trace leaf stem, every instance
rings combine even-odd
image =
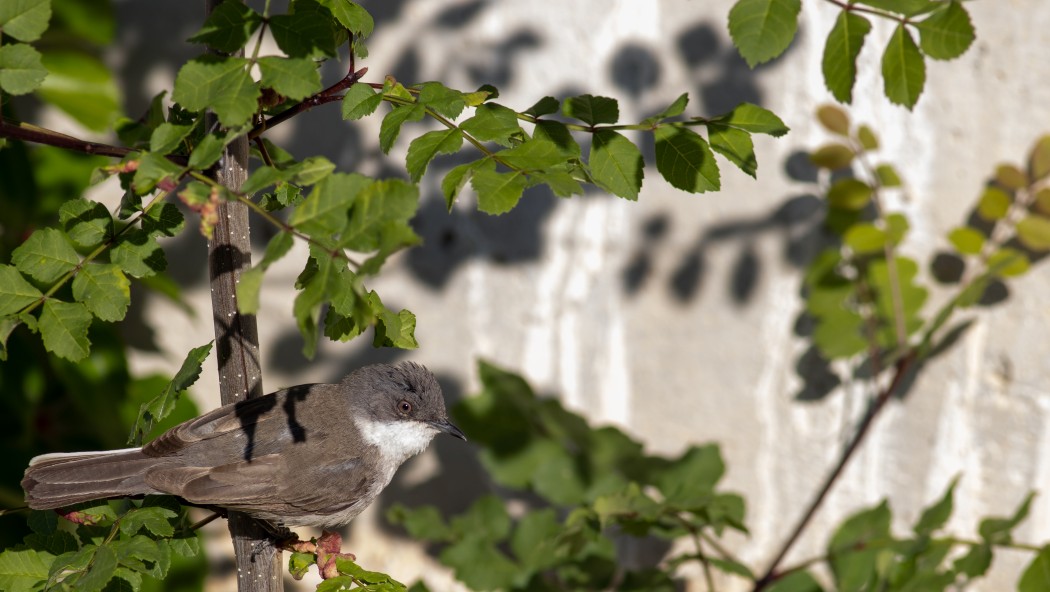
[[[825,0],[825,1],[837,6],[848,12],[866,13],[875,16],[889,20],[895,21],[902,24],[910,24],[911,22],[909,18],[905,16],[899,16],[890,12],[868,7],[858,6],[851,1],[847,2],[840,0]]]

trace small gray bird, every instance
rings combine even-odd
[[[143,447],[101,452],[45,454],[32,459],[22,482],[30,508],[48,510],[97,499],[162,494],[174,495],[193,505],[234,510],[283,526],[337,527],[346,524],[372,503],[404,461],[425,449],[439,431],[466,440],[463,432],[449,421],[440,386],[431,372],[423,366],[409,362],[396,365],[378,364],[357,369],[338,384],[306,384],[222,407],[174,427]]]

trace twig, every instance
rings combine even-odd
[[[857,429],[855,436],[842,453],[838,462],[823,484],[794,529],[784,543],[766,571],[756,582],[753,588],[754,592],[762,590],[782,576],[776,570],[787,554],[807,527],[833,486],[841,475],[844,469],[868,433],[876,418],[907,375],[917,358],[916,353],[913,349],[896,361],[895,373],[890,383],[877,397],[872,403]]]

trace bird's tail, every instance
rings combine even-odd
[[[53,509],[93,500],[158,493],[145,483],[144,476],[147,469],[156,464],[157,459],[146,456],[139,447],[113,451],[45,454],[32,459],[21,483],[26,493],[26,502],[32,509]]]

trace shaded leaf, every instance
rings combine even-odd
[[[536,117],[556,113],[559,111],[561,104],[555,97],[545,96],[523,113]]]
[[[374,112],[382,101],[383,95],[377,92],[368,85],[363,83],[356,83],[348,89],[343,98],[342,103],[342,119],[358,120]]]
[[[589,164],[595,183],[613,194],[633,201],[637,199],[644,175],[642,155],[638,148],[620,133],[610,130],[598,130],[593,136],[589,157]]]
[[[798,24],[797,20],[801,7],[800,0],[737,0],[729,14],[729,30],[733,43],[751,68],[777,57],[785,51],[795,36]]]
[[[118,266],[111,264],[91,263],[82,267],[72,281],[72,290],[74,298],[85,305],[91,313],[103,320],[112,322],[123,320],[130,302],[130,282]]]
[[[371,15],[357,3],[346,0],[319,0],[319,4],[326,7],[341,25],[359,37],[368,37],[374,29],[374,21]]]
[[[412,141],[409,146],[406,158],[406,165],[409,175],[413,182],[418,182],[424,173],[429,163],[439,154],[452,154],[458,152],[462,144],[463,139],[461,130],[456,127],[443,130],[438,130],[426,133]]]
[[[305,201],[295,209],[288,223],[305,233],[322,237],[330,237],[343,231],[349,223],[349,209],[359,192],[372,182],[369,178],[356,173],[348,174],[337,173],[329,176],[317,183]]]
[[[227,53],[233,53],[242,48],[262,22],[262,16],[240,1],[228,0],[217,5],[207,17],[200,31],[188,39],[189,42],[206,44],[217,50]]]
[[[90,342],[87,335],[93,316],[84,305],[79,303],[68,303],[48,298],[44,303],[38,325],[45,348],[59,357],[72,361],[77,361],[86,357],[90,351]]]
[[[290,58],[270,56],[260,58],[257,62],[261,76],[260,83],[262,87],[271,88],[282,95],[293,100],[301,100],[320,90],[321,86],[320,75],[316,65],[312,60],[303,58]]]
[[[662,126],[654,129],[656,162],[658,171],[673,187],[694,193],[720,189],[720,175],[712,153],[708,144],[700,135],[685,127]]]
[[[767,134],[776,137],[781,137],[790,130],[777,115],[766,109],[750,103],[741,103],[731,111],[710,120],[709,121],[750,132]]]
[[[129,438],[129,444],[140,445],[144,436],[152,428],[153,424],[166,418],[175,408],[179,394],[189,388],[199,377],[204,363],[211,351],[212,342],[192,349],[185,358],[179,370],[158,395],[141,406],[135,425]]]
[[[863,208],[869,203],[872,193],[872,188],[862,181],[851,178],[837,180],[829,189],[827,196],[830,205],[835,208],[850,210],[859,210]]]
[[[37,288],[24,279],[21,273],[13,266],[0,264],[0,317],[13,314],[44,296]]]
[[[619,118],[618,102],[611,98],[586,94],[566,99],[562,107],[563,114],[569,117],[578,119],[591,126],[602,124],[615,124]]]
[[[387,154],[398,136],[402,125],[407,121],[418,121],[424,118],[426,112],[424,106],[419,104],[397,105],[384,117],[381,124],[379,136],[381,150]]]
[[[42,56],[42,63],[49,73],[37,91],[38,96],[58,107],[88,128],[97,131],[105,131],[120,113],[120,94],[112,72],[101,59],[88,53],[69,50],[48,50]]]
[[[534,137],[515,147],[499,152],[497,157],[510,167],[529,171],[547,169],[563,163],[568,159],[565,153],[557,144],[547,139]]]
[[[1046,590],[1050,590],[1050,544],[1042,547],[1025,569],[1018,584],[1018,592],[1041,592]]]
[[[188,136],[192,129],[192,125],[180,125],[164,122],[154,129],[150,137],[150,152],[156,153],[162,155],[166,155],[180,147],[184,139]],[[230,4],[238,4],[234,2],[227,2],[223,5]]]
[[[13,251],[11,259],[20,272],[33,278],[45,284],[50,284],[72,270],[80,262],[80,258],[69,242],[66,236],[59,230],[52,228],[43,228],[32,233],[26,241]]]
[[[757,167],[757,160],[754,153],[753,143],[750,135],[744,131],[715,124],[708,124],[708,138],[712,149],[725,157],[748,175],[756,179]]]
[[[166,261],[164,253],[156,239],[143,230],[139,229],[133,229],[122,234],[110,252],[110,261],[120,266],[123,271],[132,276],[139,278],[147,277],[162,271],[166,268]]]
[[[502,214],[511,210],[517,205],[527,184],[525,177],[522,173],[516,171],[507,173],[496,172],[494,168],[485,167],[475,171],[471,179],[471,184],[478,195],[478,208],[483,212],[494,215]]]
[[[332,25],[331,17],[326,14],[327,10],[312,0],[297,0],[293,5],[294,13],[270,16],[270,30],[277,45],[288,57],[318,59],[336,56],[336,41],[335,30]]]
[[[221,123],[227,127],[237,127],[248,122],[257,107],[257,102],[260,92],[258,85],[245,70],[246,60],[242,58],[209,56],[206,55],[189,61],[180,70],[176,79],[171,99],[188,109],[194,111],[201,111],[207,108],[214,111]]]
[[[0,588],[8,592],[28,592],[41,589],[41,584],[47,581],[49,576],[49,569],[55,556],[47,552],[30,549],[18,550],[8,549],[0,553]]]

